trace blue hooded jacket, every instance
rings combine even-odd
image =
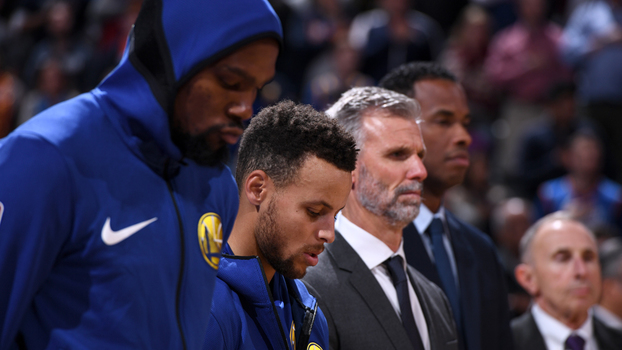
[[[326,319],[319,307],[317,301],[307,290],[302,281],[289,279],[276,272],[271,282],[267,281],[264,271],[258,256],[234,256],[228,244],[221,249],[223,254],[215,286],[210,320],[203,350],[251,350],[255,349],[304,350],[328,350],[328,327]]]
[[[280,42],[282,35],[280,22],[266,0],[207,1],[203,0],[146,0],[130,35],[124,57],[112,73],[94,90],[42,112],[0,142],[0,350],[16,348],[41,349],[199,349],[204,343],[221,245],[226,242],[237,212],[238,193],[229,169],[224,166],[206,167],[185,159],[170,137],[169,117],[178,88],[199,71],[253,40],[270,36]]]

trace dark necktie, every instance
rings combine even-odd
[[[442,288],[446,295],[450,304],[455,317],[458,328],[462,330],[461,319],[461,314],[459,302],[459,297],[455,281],[448,254],[443,241],[444,229],[443,224],[440,218],[434,218],[427,231],[430,236],[432,243],[432,250],[436,267],[442,284]]]
[[[584,350],[585,342],[585,341],[582,337],[575,334],[573,334],[569,336],[565,342],[565,345],[564,349],[567,350]]]
[[[424,350],[423,344],[412,313],[412,309],[409,296],[408,283],[409,283],[404,270],[403,260],[401,256],[397,255],[388,259],[383,263],[389,271],[391,278],[396,290],[401,313],[402,322],[405,329],[415,350]]]

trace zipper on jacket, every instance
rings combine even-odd
[[[303,304],[300,300],[296,300],[305,308],[305,315],[303,323],[298,341],[296,345],[296,349],[306,349],[309,342],[310,337],[314,323],[317,314],[318,304],[317,300],[313,309],[312,309]]]
[[[289,344],[281,323],[278,313],[278,311],[275,305],[274,299],[264,270],[259,257],[254,257],[256,258],[261,270],[266,289],[268,293],[273,311],[274,314],[277,321],[278,328],[280,331],[284,345],[285,345],[285,349],[290,349]]]
[[[165,179],[169,193],[173,202],[178,221],[179,229],[180,233],[181,253],[180,271],[177,284],[176,293],[176,302],[175,306],[176,312],[176,319],[182,342],[183,349],[186,350],[187,348],[185,337],[182,326],[180,312],[180,306],[181,290],[185,265],[185,245],[183,224],[179,210],[178,206],[175,199],[171,181],[168,175],[169,160],[167,159],[164,172]]]

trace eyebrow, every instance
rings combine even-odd
[[[232,73],[236,74],[240,76],[244,79],[246,80],[255,81],[254,77],[250,76],[248,72],[240,68],[233,66],[226,65],[222,68]]]
[[[334,208],[329,204],[323,200],[319,200],[317,201],[311,201],[304,203],[308,205],[313,205],[320,204],[326,207],[331,210]]]
[[[223,68],[230,72],[238,75],[242,77],[242,79],[246,80],[252,83],[252,84],[256,84],[257,82],[256,78],[250,75],[247,71],[237,67],[228,65],[225,65]],[[274,77],[272,77],[265,82],[261,82],[261,86],[258,86],[258,88],[261,88],[266,85],[274,79]]]

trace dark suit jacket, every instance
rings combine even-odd
[[[335,232],[335,242],[326,246],[326,251],[320,255],[318,265],[309,269],[303,280],[309,288],[309,292],[319,300],[319,304],[328,322],[330,341],[330,349],[393,349],[400,350],[413,348],[407,334],[383,290],[372,273],[354,250],[339,233]],[[458,350],[457,338],[449,304],[441,290],[409,266],[408,271],[427,323],[432,350]]]
[[[508,297],[504,271],[497,254],[496,249],[489,237],[477,229],[457,219],[453,214],[446,210],[446,218],[458,273],[460,301],[463,329],[459,330],[460,348],[472,350],[511,350],[513,346],[509,315]],[[438,273],[425,248],[424,243],[415,226],[411,223],[404,230],[404,249],[408,263],[437,285],[442,286]]]
[[[512,321],[511,325],[514,335],[515,350],[547,350],[544,340],[530,311]],[[622,349],[622,335],[621,333],[606,326],[596,318],[593,318],[594,334],[599,350],[618,350]]]

